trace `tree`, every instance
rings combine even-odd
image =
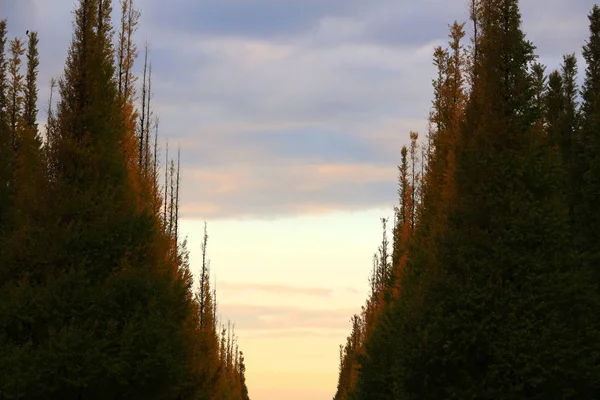
[[[24,107],[23,114],[24,124],[30,129],[37,132],[37,102],[38,98],[37,79],[39,64],[39,56],[38,47],[39,41],[37,32],[29,32],[28,37],[27,64],[27,72],[25,77],[24,98]]]
[[[411,188],[408,179],[408,160],[407,156],[408,152],[406,146],[403,146],[401,152],[401,163],[398,168],[399,172],[399,186],[398,191],[399,201],[399,205],[395,210],[395,224],[393,232],[392,268],[393,281],[396,279],[395,275],[397,266],[399,265],[403,252],[406,250],[402,244],[406,245],[405,240],[403,244],[403,234],[409,222],[410,218],[408,212],[408,207]]]
[[[417,348],[424,349],[405,365],[411,374],[403,383],[411,397],[452,398],[588,398],[590,388],[581,382],[593,360],[584,355],[590,349],[591,336],[584,340],[578,330],[591,306],[586,278],[574,268],[570,253],[568,213],[560,188],[560,163],[549,145],[539,122],[541,111],[536,95],[533,45],[524,38],[517,0],[489,0],[481,2],[477,17],[479,32],[473,85],[456,151],[455,199],[448,211],[446,234],[437,241],[439,265],[444,266],[439,276],[427,274],[421,278],[426,288],[424,317],[419,324],[428,335],[417,341]],[[576,293],[587,299],[573,307],[571,298]],[[583,336],[592,334],[587,329]],[[427,263],[421,269],[428,271]]]
[[[11,239],[5,243],[6,249],[5,255],[11,254],[17,258],[11,261],[5,260],[6,264],[17,264],[22,270],[27,268],[26,254],[41,254],[39,249],[29,247],[37,240],[27,245],[23,238],[43,235],[44,231],[36,223],[42,216],[47,185],[47,178],[45,174],[45,165],[37,123],[37,97],[38,93],[37,82],[38,69],[39,65],[38,41],[36,32],[30,32],[27,54],[27,71],[25,77],[25,83],[20,87],[21,93],[18,97],[22,97],[22,107],[17,116],[18,124],[16,128],[15,143],[17,143],[14,153],[13,175],[14,195],[12,212],[14,223]],[[21,258],[22,262],[15,260]]]
[[[136,32],[141,14],[139,10],[135,9],[133,0],[121,0],[121,24],[118,37],[117,56],[117,62],[118,96],[121,102],[130,102],[135,94],[134,86],[136,78],[132,71],[135,60],[138,54],[136,45],[133,39],[134,33]]]
[[[430,126],[430,153],[415,227],[404,258],[397,293],[372,328],[367,330],[357,392],[359,399],[487,398],[594,398],[598,392],[598,299],[591,270],[581,267],[572,246],[568,202],[562,158],[575,157],[563,139],[576,137],[575,64],[567,58],[562,73],[551,76],[547,91],[543,65],[535,63],[534,46],[524,38],[517,0],[471,1],[471,16],[474,26],[470,58],[465,57],[459,40],[465,35],[460,24],[451,27],[450,50],[436,49],[433,60],[438,68]],[[556,132],[557,120],[566,121]]]
[[[587,64],[584,82],[581,93],[582,97],[581,111],[582,117],[581,139],[580,140],[582,148],[577,160],[583,160],[578,171],[582,177],[580,184],[580,204],[576,206],[577,230],[577,239],[583,252],[583,260],[587,267],[593,269],[598,282],[600,282],[600,270],[597,266],[600,260],[600,234],[596,228],[600,222],[600,212],[597,205],[600,200],[600,181],[599,177],[600,169],[600,42],[600,8],[596,4],[589,15],[589,23],[590,37],[583,49],[583,56]]]
[[[437,78],[433,81],[434,93],[433,109],[430,114],[430,132],[426,159],[422,160],[421,176],[416,173],[417,134],[411,131],[411,159],[408,163],[408,149],[403,146],[399,183],[400,206],[396,210],[396,224],[394,232],[393,278],[390,291],[392,295],[378,314],[375,324],[368,324],[363,354],[359,354],[360,368],[357,395],[361,399],[381,399],[400,398],[406,393],[402,382],[408,376],[402,372],[400,359],[408,359],[410,352],[414,352],[415,337],[421,333],[415,331],[411,323],[422,311],[415,300],[414,273],[411,260],[416,247],[414,233],[423,235],[423,231],[431,232],[422,226],[434,223],[434,216],[439,216],[442,206],[447,199],[439,198],[445,186],[449,185],[452,174],[448,160],[454,148],[453,136],[464,102],[462,73],[465,61],[460,41],[464,35],[461,24],[455,23],[451,29],[450,51],[438,47],[434,53],[434,64],[438,69]],[[434,249],[433,240],[427,243],[421,239],[420,244],[428,257]],[[412,171],[409,178],[409,164]],[[427,167],[422,166],[427,161]]]
[[[564,190],[568,201],[570,218],[574,222],[576,205],[580,200],[581,196],[579,192],[582,185],[581,177],[583,173],[582,168],[582,152],[579,135],[580,123],[577,100],[578,90],[576,81],[577,69],[577,60],[574,53],[564,57],[560,71],[553,71],[548,78],[548,86],[545,98],[547,131],[552,144],[556,147],[559,152],[564,171]]]
[[[204,229],[204,234],[202,244],[202,266],[199,285],[199,296],[198,301],[200,309],[200,325],[202,329],[205,326],[212,326],[213,324],[208,320],[210,315],[212,315],[212,308],[209,304],[210,288],[210,261],[206,259],[207,253],[207,245],[208,239],[207,226],[205,222]]]
[[[11,56],[8,63],[9,84],[8,89],[8,95],[9,101],[8,105],[9,125],[12,137],[12,144],[14,149],[16,149],[18,140],[17,139],[18,134],[17,131],[22,118],[23,94],[23,79],[24,77],[21,72],[22,56],[26,52],[20,39],[16,38],[10,41],[10,52]]]
[[[410,147],[409,149],[411,170],[411,192],[409,209],[410,217],[411,229],[414,230],[416,224],[417,218],[418,200],[417,193],[420,191],[416,188],[420,185],[420,176],[416,171],[418,160],[418,133],[411,131],[410,134]]]
[[[12,171],[11,167],[12,151],[12,139],[9,128],[8,103],[7,91],[8,85],[6,53],[7,33],[7,24],[6,20],[0,20],[0,238],[6,226],[6,214],[9,208],[11,187]]]
[[[161,192],[158,180],[158,141],[155,135],[153,151],[150,145],[151,112],[151,68],[143,84],[147,95],[142,102],[144,121],[137,126],[133,65],[137,53],[132,37],[139,16],[131,0],[123,2],[121,31],[114,56],[111,0],[78,0],[75,15],[74,34],[59,87],[60,101],[53,102],[55,83],[52,79],[44,146],[37,128],[37,80],[39,61],[37,33],[28,31],[27,70],[23,75],[21,65],[24,49],[19,39],[11,40],[10,59],[6,62],[6,21],[0,23],[0,253],[0,398],[42,398],[91,399],[116,398],[183,399],[246,399],[245,366],[233,328],[228,330],[227,347],[219,345],[216,317],[216,291],[210,291],[208,261],[202,267],[201,311],[193,295],[187,240],[179,239],[180,154],[165,165],[165,184]],[[138,152],[137,132],[145,138],[142,153]],[[206,257],[206,238],[203,251]]]
[[[150,116],[146,114],[150,104],[150,95],[149,91],[150,79],[147,77],[148,73],[148,48],[146,44],[144,60],[142,90],[142,109],[141,111],[138,132],[139,140],[139,169],[144,170],[146,165],[145,148],[146,148],[145,141],[147,135],[146,129]]]
[[[172,251],[173,241],[162,232],[160,221],[150,207],[142,207],[128,169],[128,156],[122,149],[128,133],[121,112],[113,62],[111,7],[108,0],[79,0],[75,15],[75,31],[67,59],[63,78],[59,82],[60,100],[53,133],[49,138],[49,159],[52,181],[41,226],[47,229],[39,245],[46,252],[27,257],[28,269],[43,272],[36,281],[27,281],[20,294],[15,288],[11,298],[20,306],[1,320],[9,326],[23,326],[19,336],[13,335],[3,348],[4,357],[0,365],[0,376],[11,378],[0,383],[0,389],[7,397],[116,398],[176,396],[187,373],[187,361],[193,341],[187,330],[195,318],[191,295],[191,275],[180,254]],[[18,376],[7,371],[21,371]]]
[[[246,371],[245,363],[245,359],[243,355],[243,352],[240,352],[239,359],[239,378],[241,385],[241,395],[240,399],[243,400],[250,400],[248,392],[248,389],[246,385],[245,371]]]

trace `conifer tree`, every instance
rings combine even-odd
[[[581,93],[582,97],[581,111],[582,115],[581,144],[582,148],[578,160],[584,160],[578,171],[583,179],[580,183],[580,204],[576,206],[577,221],[576,226],[577,239],[584,254],[584,263],[593,270],[599,283],[600,281],[600,235],[597,228],[600,221],[600,213],[598,206],[600,199],[600,69],[600,7],[595,5],[589,15],[589,25],[590,37],[583,49],[583,55],[586,65],[585,77]]]
[[[546,118],[548,126],[548,135],[553,145],[560,147],[561,142],[563,141],[562,132],[560,124],[561,117],[563,116],[565,108],[564,88],[563,77],[559,71],[555,70],[548,77],[548,89],[546,95],[546,105],[547,113]],[[563,165],[565,162],[565,158],[563,153]]]
[[[121,28],[115,58],[110,0],[77,0],[73,38],[59,87],[60,99],[56,107],[53,99],[55,83],[52,79],[44,148],[37,127],[37,80],[39,61],[37,32],[28,32],[27,71],[22,73],[23,46],[19,38],[10,42],[10,52],[6,51],[6,21],[0,23],[0,267],[0,398],[63,398],[91,399],[116,398],[183,399],[248,399],[244,362],[233,327],[227,330],[227,346],[219,346],[216,317],[216,291],[209,286],[208,262],[203,265],[201,292],[202,311],[193,297],[187,240],[179,239],[180,154],[176,164],[166,156],[164,198],[159,194],[156,135],[152,152],[149,136],[151,125],[151,71],[143,84],[147,95],[142,103],[144,118],[138,129],[144,140],[142,166],[138,162],[133,64],[137,53],[132,36],[140,17],[131,0],[123,2]]]
[[[577,99],[578,89],[576,81],[577,69],[577,60],[574,53],[564,57],[560,71],[553,71],[548,78],[548,86],[545,99],[547,131],[551,142],[559,152],[564,172],[563,182],[565,194],[568,201],[570,218],[574,223],[575,213],[575,207],[581,199],[579,192],[582,186],[582,150],[579,137],[580,122]]]
[[[144,149],[145,149],[144,141],[146,136],[145,132],[147,121],[150,117],[146,115],[147,105],[149,101],[150,94],[148,92],[148,83],[149,79],[147,78],[148,70],[148,48],[146,44],[144,56],[144,62],[142,84],[142,109],[140,114],[139,129],[138,127],[139,145],[138,151],[139,155],[139,168],[143,170],[145,163],[144,157],[145,155]]]
[[[481,2],[478,17],[480,30],[472,91],[456,155],[456,202],[449,208],[447,233],[437,241],[442,276],[432,280],[429,273],[422,279],[427,286],[424,299],[427,312],[419,324],[425,332],[434,333],[417,340],[417,346],[423,348],[404,365],[410,371],[402,384],[411,397],[424,396],[435,398],[507,398],[551,397],[559,393],[562,398],[586,398],[586,388],[580,385],[590,358],[582,355],[587,346],[578,331],[581,321],[571,315],[581,316],[590,305],[589,301],[569,311],[572,292],[589,292],[582,275],[570,268],[567,209],[559,188],[560,165],[538,124],[541,113],[536,97],[535,77],[531,72],[534,60],[533,45],[527,41],[520,27],[520,15],[517,0],[489,0]],[[559,366],[560,374],[547,365]]]
[[[7,80],[7,65],[6,54],[7,32],[7,22],[4,18],[4,20],[0,20],[0,109],[2,120],[4,124],[8,124],[8,118],[6,115],[8,105],[7,92],[8,81]]]
[[[7,344],[0,375],[15,377],[12,381],[1,382],[3,394],[8,397],[119,398],[176,396],[186,372],[189,349],[193,342],[187,335],[185,326],[193,313],[189,278],[180,266],[182,261],[168,252],[171,240],[162,234],[158,219],[145,208],[140,208],[128,168],[127,155],[121,150],[127,134],[118,99],[112,43],[111,4],[106,0],[79,0],[75,15],[75,30],[63,77],[59,82],[60,96],[53,134],[49,138],[49,157],[53,181],[44,215],[44,226],[51,227],[47,234],[35,239],[46,241],[44,259],[31,258],[29,268],[44,271],[45,277],[33,290],[38,293],[35,305],[22,296],[20,302],[24,307],[7,322],[30,321],[26,330]],[[17,376],[7,371],[21,371]]]
[[[10,41],[10,57],[8,63],[9,84],[8,89],[8,110],[10,133],[11,131],[13,149],[16,149],[18,141],[18,129],[22,119],[23,95],[23,75],[21,70],[22,58],[25,52],[21,39],[16,38]]]
[[[210,294],[210,290],[209,281],[210,283],[209,260],[206,259],[207,253],[208,235],[206,222],[204,225],[204,234],[201,247],[202,255],[202,266],[199,285],[199,296],[198,300],[200,309],[200,324],[201,328],[207,325],[212,326],[213,324],[207,321],[209,315],[212,314],[212,308],[207,304]]]
[[[432,148],[415,229],[401,276],[400,290],[366,335],[365,352],[360,357],[361,370],[357,393],[359,399],[487,398],[593,398],[598,392],[598,319],[594,311],[599,305],[589,273],[573,256],[569,227],[569,205],[578,200],[564,180],[573,181],[578,150],[575,84],[576,65],[573,58],[566,56],[562,73],[551,74],[547,92],[543,66],[535,63],[534,48],[520,29],[520,16],[517,0],[471,1],[474,38],[469,60],[464,58],[460,40],[464,35],[461,25],[455,23],[451,30],[450,50],[436,49],[435,62],[438,67],[430,139]],[[588,154],[595,154],[588,138],[583,144]],[[395,251],[400,235],[394,233]]]
[[[403,253],[406,249],[402,246],[407,244],[403,241],[403,233],[409,220],[407,206],[408,208],[408,199],[410,188],[408,178],[408,160],[407,156],[408,152],[406,146],[403,146],[401,152],[401,163],[398,167],[399,173],[398,189],[399,203],[395,210],[395,224],[393,234],[392,267],[392,281],[396,278],[395,273]]]
[[[420,175],[416,172],[417,168],[418,158],[418,133],[411,131],[410,134],[410,141],[411,141],[409,149],[410,158],[411,174],[411,192],[409,210],[411,229],[414,230],[417,220],[418,199],[417,195],[419,191],[417,188],[420,183]]]
[[[37,102],[38,98],[37,79],[39,64],[39,56],[38,47],[39,41],[37,32],[29,32],[28,37],[27,64],[27,72],[25,77],[24,98],[24,104],[23,117],[26,127],[36,132],[37,132]]]
[[[0,20],[0,236],[1,238],[6,225],[6,213],[8,212],[10,200],[11,182],[12,168],[11,170],[12,148],[12,139],[9,128],[8,103],[8,92],[7,94],[8,85],[6,51],[7,37],[7,24],[6,20]]]
[[[31,348],[31,336],[40,329],[41,321],[34,319],[36,306],[34,301],[40,294],[35,285],[41,281],[44,271],[38,266],[45,262],[45,252],[44,239],[47,235],[44,222],[41,218],[41,210],[44,206],[45,179],[36,122],[37,114],[35,103],[37,96],[37,71],[39,63],[37,47],[37,35],[32,31],[27,54],[27,75],[23,76],[21,67],[24,50],[21,41],[16,39],[11,42],[11,58],[9,62],[9,85],[2,97],[5,106],[1,111],[0,133],[3,139],[2,144],[6,157],[2,162],[9,170],[8,182],[2,182],[9,196],[0,213],[0,313],[0,346],[3,350],[0,356],[0,394],[4,391],[10,396],[16,393],[22,396],[21,387],[28,384],[36,375],[35,366],[28,364],[35,360],[28,358]]]
[[[415,330],[417,322],[424,311],[420,303],[419,284],[415,283],[416,264],[433,264],[435,260],[435,236],[443,234],[443,217],[453,182],[456,131],[460,123],[466,97],[464,91],[464,81],[465,58],[461,40],[464,36],[463,25],[456,23],[451,26],[449,50],[437,48],[434,53],[434,64],[438,69],[437,79],[433,80],[434,98],[430,124],[430,148],[426,175],[422,177],[421,189],[415,188],[408,182],[407,150],[403,147],[400,186],[400,213],[394,243],[395,254],[394,271],[395,280],[392,301],[382,312],[377,324],[370,329],[365,346],[366,353],[361,359],[361,373],[358,389],[359,399],[378,399],[401,398],[406,392],[404,385],[409,375],[403,366],[409,363],[410,355],[420,350],[418,340],[422,333]],[[422,194],[413,207],[413,191],[418,190]],[[413,133],[413,148],[417,138]],[[416,244],[413,230],[417,232]]]
[[[137,47],[133,38],[138,26],[141,14],[139,10],[135,9],[133,0],[122,0],[121,5],[121,24],[118,37],[117,56],[117,66],[118,96],[122,102],[127,102],[131,101],[134,94],[134,85],[136,81],[136,76],[132,73],[133,66],[138,54]]]
[[[245,373],[246,369],[245,364],[245,359],[243,353],[244,352],[240,352],[239,359],[239,378],[241,386],[241,393],[240,400],[250,400],[246,383]]]
[[[24,116],[25,88],[22,71],[22,58],[24,51],[22,42],[18,39],[10,41],[10,57],[8,63],[8,102],[7,113],[9,126],[6,132],[5,143],[11,149],[7,149],[7,158],[3,161],[10,171],[6,189],[9,196],[9,202],[4,212],[5,218],[2,222],[6,230],[6,235],[2,244],[3,251],[0,260],[4,267],[5,276],[0,276],[0,282],[6,283],[20,275],[22,272],[15,262],[14,257],[26,250],[18,244],[19,231],[26,229],[24,217],[26,213],[26,209],[39,200],[32,193],[39,181],[33,180],[32,169],[38,162],[38,154],[32,152],[30,147],[35,145],[34,141],[36,133],[26,124]],[[31,82],[31,87],[35,90],[35,82]]]
[[[30,32],[27,54],[27,71],[25,77],[25,83],[21,86],[22,107],[18,117],[19,121],[16,132],[16,141],[19,145],[15,148],[13,169],[14,177],[14,207],[13,211],[14,225],[14,231],[10,242],[6,244],[6,254],[11,254],[19,258],[23,258],[23,262],[4,260],[10,264],[20,264],[20,270],[27,268],[26,254],[34,254],[43,255],[42,249],[33,249],[22,239],[26,237],[39,237],[46,234],[38,221],[42,218],[42,214],[47,185],[46,181],[44,160],[37,125],[37,97],[38,93],[37,82],[38,69],[39,65],[38,41],[36,32]]]

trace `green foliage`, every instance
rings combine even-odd
[[[589,15],[590,27],[590,37],[583,49],[583,56],[587,64],[585,78],[582,90],[583,101],[581,107],[582,123],[580,144],[582,148],[579,156],[581,161],[577,166],[582,179],[579,193],[581,201],[575,206],[577,237],[584,256],[583,260],[587,267],[593,270],[598,283],[600,283],[600,271],[598,267],[600,260],[600,234],[597,228],[600,221],[600,212],[597,206],[600,200],[600,69],[600,8],[596,4]]]
[[[584,164],[580,135],[580,118],[577,101],[578,89],[576,82],[577,68],[577,62],[575,54],[564,56],[560,71],[554,71],[549,75],[547,90],[545,96],[547,132],[551,143],[558,150],[564,170],[563,177],[564,193],[567,199],[571,223],[575,222],[575,210],[581,200],[582,179]]]
[[[28,37],[27,64],[26,82],[24,89],[24,107],[23,116],[24,124],[35,132],[37,132],[37,125],[36,121],[37,115],[37,104],[38,96],[37,81],[39,62],[39,56],[38,47],[39,41],[37,32],[29,32]]]
[[[431,114],[430,153],[415,230],[407,247],[394,230],[394,261],[399,278],[390,303],[381,309],[374,325],[367,325],[359,358],[360,372],[354,399],[593,399],[600,393],[600,297],[598,293],[598,192],[595,176],[600,175],[600,152],[598,87],[600,80],[600,8],[594,7],[590,16],[591,37],[583,52],[588,65],[580,114],[577,106],[576,65],[574,54],[565,57],[561,70],[546,76],[544,66],[535,62],[534,46],[524,37],[517,0],[484,0],[471,2],[472,18],[476,33],[469,57],[461,58],[459,40],[451,40],[449,51],[438,47],[433,58],[439,74],[433,82],[435,97]],[[453,24],[451,38],[460,38],[459,24]],[[462,76],[470,76],[468,93],[463,91]],[[405,262],[398,260],[399,249],[407,249]]]
[[[0,161],[0,238],[6,228],[7,211],[9,210],[11,186],[11,166],[10,161],[13,157],[8,123],[7,74],[6,48],[7,38],[7,24],[6,20],[0,20]]]
[[[131,45],[122,65],[114,66],[111,0],[79,0],[75,12],[75,30],[60,83],[57,113],[50,107],[46,142],[42,146],[37,124],[38,37],[35,32],[28,33],[27,68],[23,75],[21,64],[24,51],[18,39],[11,42],[11,59],[6,63],[6,23],[0,22],[0,249],[0,399],[132,399],[248,399],[243,360],[231,339],[227,351],[219,346],[216,328],[216,300],[205,275],[203,279],[203,315],[194,299],[186,244],[178,239],[179,167],[171,170],[171,182],[165,185],[165,209],[156,206],[162,203],[157,179],[156,154],[147,154],[155,163],[153,174],[142,173],[136,161],[138,154],[132,152],[135,126],[131,87],[124,101],[119,101],[116,75],[130,73],[135,50]],[[143,105],[150,115],[148,102]]]

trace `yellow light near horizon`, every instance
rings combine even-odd
[[[367,296],[369,275],[372,265],[372,257],[381,241],[381,217],[388,217],[392,214],[391,207],[386,209],[288,217],[272,220],[216,220],[208,223],[208,257],[211,261],[211,275],[216,278],[217,298],[224,320],[231,319],[236,325],[240,348],[244,353],[247,367],[246,374],[251,398],[255,400],[330,400],[336,390],[339,359],[339,345],[344,343],[351,328],[350,319],[353,313],[358,313]],[[204,221],[183,219],[180,224],[181,230],[188,238],[192,271],[197,274],[201,265],[201,247],[204,225]]]

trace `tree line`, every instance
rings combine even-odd
[[[387,237],[387,219],[383,219],[382,242],[374,258],[370,295],[360,314],[352,317],[352,332],[340,349],[339,381],[334,400],[447,399],[594,399],[600,396],[600,133],[600,9],[596,4],[589,14],[589,37],[582,49],[586,67],[582,87],[577,84],[578,68],[575,54],[565,55],[559,69],[547,73],[522,29],[518,0],[469,0],[468,28],[472,33],[465,44],[467,23],[450,24],[449,45],[436,48],[432,59],[438,73],[432,81],[433,98],[426,141],[418,142],[418,133],[410,132],[411,144],[402,148],[399,170],[399,203],[395,210],[391,245]]]
[[[216,290],[210,283],[206,228],[202,245],[203,262],[197,287],[190,269],[187,246],[179,231],[179,199],[180,177],[179,152],[176,159],[165,152],[166,165],[159,161],[158,122],[152,107],[152,70],[146,46],[142,75],[134,72],[138,51],[134,37],[141,14],[131,0],[121,1],[120,23],[113,27],[111,0],[78,0],[74,13],[73,34],[62,77],[52,80],[47,122],[42,130],[37,121],[39,54],[39,34],[27,31],[27,40],[18,37],[9,40],[7,20],[0,21],[0,399],[172,399],[249,400],[245,379],[245,362],[231,323],[223,324],[217,314]]]

